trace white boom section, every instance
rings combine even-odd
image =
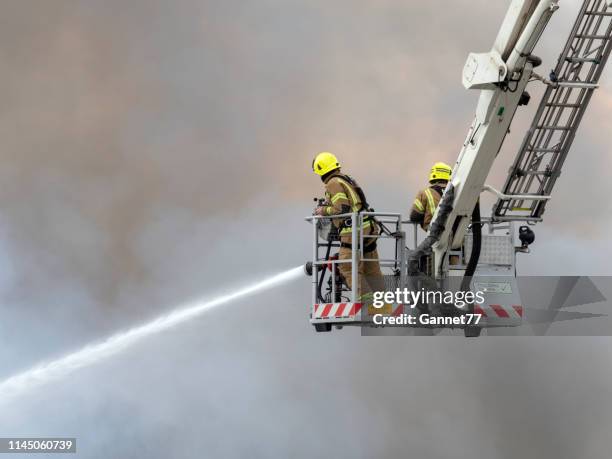
[[[481,89],[476,115],[455,165],[451,179],[454,189],[453,209],[448,217],[445,228],[438,242],[433,245],[436,273],[438,277],[444,275],[447,268],[444,263],[446,252],[451,248],[457,248],[461,246],[472,213],[482,191],[487,177],[507,133],[525,88],[532,74],[533,65],[529,57],[553,13],[558,9],[557,0],[513,0],[507,13],[493,48],[489,53],[469,55],[463,73],[463,84],[468,89]]]

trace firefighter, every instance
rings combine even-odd
[[[314,214],[322,216],[330,216],[368,210],[368,205],[364,193],[355,180],[341,172],[340,165],[335,155],[328,152],[321,152],[314,158],[312,165],[313,171],[320,176],[325,186],[325,205],[317,207]],[[360,279],[358,295],[362,302],[371,300],[373,291],[384,291],[384,283],[378,259],[379,259],[376,242],[378,238],[370,238],[364,237],[362,254],[362,258],[372,261],[359,261],[358,275]],[[352,256],[352,236],[351,217],[333,219],[334,226],[338,227],[341,245],[339,252],[339,260],[350,260]],[[365,216],[363,224],[363,236],[380,234],[380,227],[373,218]],[[352,268],[351,263],[338,263],[338,268],[349,288],[352,288]]]
[[[432,166],[429,177],[429,186],[418,192],[413,204],[410,215],[410,220],[419,223],[423,230],[427,231],[432,220],[436,209],[451,176],[452,170],[450,166],[442,162],[437,162]]]

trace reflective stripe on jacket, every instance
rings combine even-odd
[[[349,182],[343,178],[341,174],[333,174],[325,183],[325,196],[328,204],[325,208],[325,215],[335,215],[361,211],[363,206],[359,194]],[[346,226],[341,229],[340,234],[344,236],[352,234],[352,227]],[[372,222],[369,219],[363,222],[363,231],[372,226]],[[337,226],[341,226],[343,220],[339,219],[333,223]],[[351,222],[349,216],[348,222],[349,226]]]
[[[411,213],[422,214],[421,227],[427,231],[435,213],[437,207],[441,198],[441,194],[438,190],[440,186],[430,186],[418,192],[412,207]]]

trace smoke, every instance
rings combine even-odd
[[[0,64],[2,75],[0,199],[2,260],[0,264],[0,372],[3,379],[27,371],[36,363],[104,339],[120,327],[136,326],[165,312],[167,305],[181,303],[221,284],[239,288],[238,282],[309,258],[310,228],[302,222],[322,184],[308,171],[313,154],[331,149],[363,186],[375,209],[406,213],[433,160],[454,161],[470,124],[477,95],[461,88],[460,73],[467,53],[489,50],[508,3],[460,0],[444,10],[436,2],[342,0],[326,3],[296,0],[228,1],[56,1],[52,3],[8,0],[0,18]],[[82,457],[195,457],[396,456],[504,458],[518,454],[548,458],[597,457],[609,449],[609,340],[486,339],[470,342],[447,339],[361,338],[355,329],[315,335],[307,321],[310,296],[306,282],[269,293],[151,340],[5,407],[0,414],[2,434],[56,433],[77,435]],[[609,275],[606,203],[607,120],[611,79],[607,76],[592,103],[534,246],[523,267],[539,274],[562,274],[578,265]],[[565,0],[542,41],[543,73],[554,63],[579,2]],[[498,188],[533,111],[534,103],[517,120],[489,182]],[[594,214],[601,230],[585,227]]]
[[[191,320],[209,310],[246,296],[253,295],[265,290],[276,287],[301,275],[304,270],[299,266],[221,297],[184,306],[174,310],[166,315],[146,324],[112,336],[100,344],[90,345],[83,349],[51,362],[37,366],[21,374],[11,377],[4,381],[0,382],[0,403],[19,394],[51,381],[66,377],[76,370],[85,366],[92,365],[121,351],[143,339],[161,332],[184,322]]]

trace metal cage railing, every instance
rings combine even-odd
[[[360,302],[359,287],[361,283],[359,267],[360,262],[372,262],[377,260],[363,258],[362,253],[363,246],[375,238],[379,251],[378,263],[383,270],[391,270],[394,276],[400,276],[399,285],[403,285],[406,271],[405,266],[405,234],[402,228],[401,214],[378,212],[356,212],[330,216],[311,216],[306,218],[313,226],[312,279],[312,296],[313,304],[325,302],[326,298],[322,297],[322,288],[325,276],[331,280],[331,288],[329,292],[330,303],[340,302],[350,293],[349,301],[355,303]],[[343,219],[350,220],[351,232],[351,258],[343,260],[331,257],[331,249],[341,249],[340,235],[326,239],[322,238],[321,231],[323,224],[331,221],[331,225]],[[338,285],[338,269],[340,265],[347,263],[351,264],[351,286],[350,291],[344,284]],[[374,234],[364,234],[363,228],[365,219],[373,219],[381,230]],[[393,243],[391,256],[383,256],[390,251],[388,241]],[[322,249],[326,251],[322,256]]]

